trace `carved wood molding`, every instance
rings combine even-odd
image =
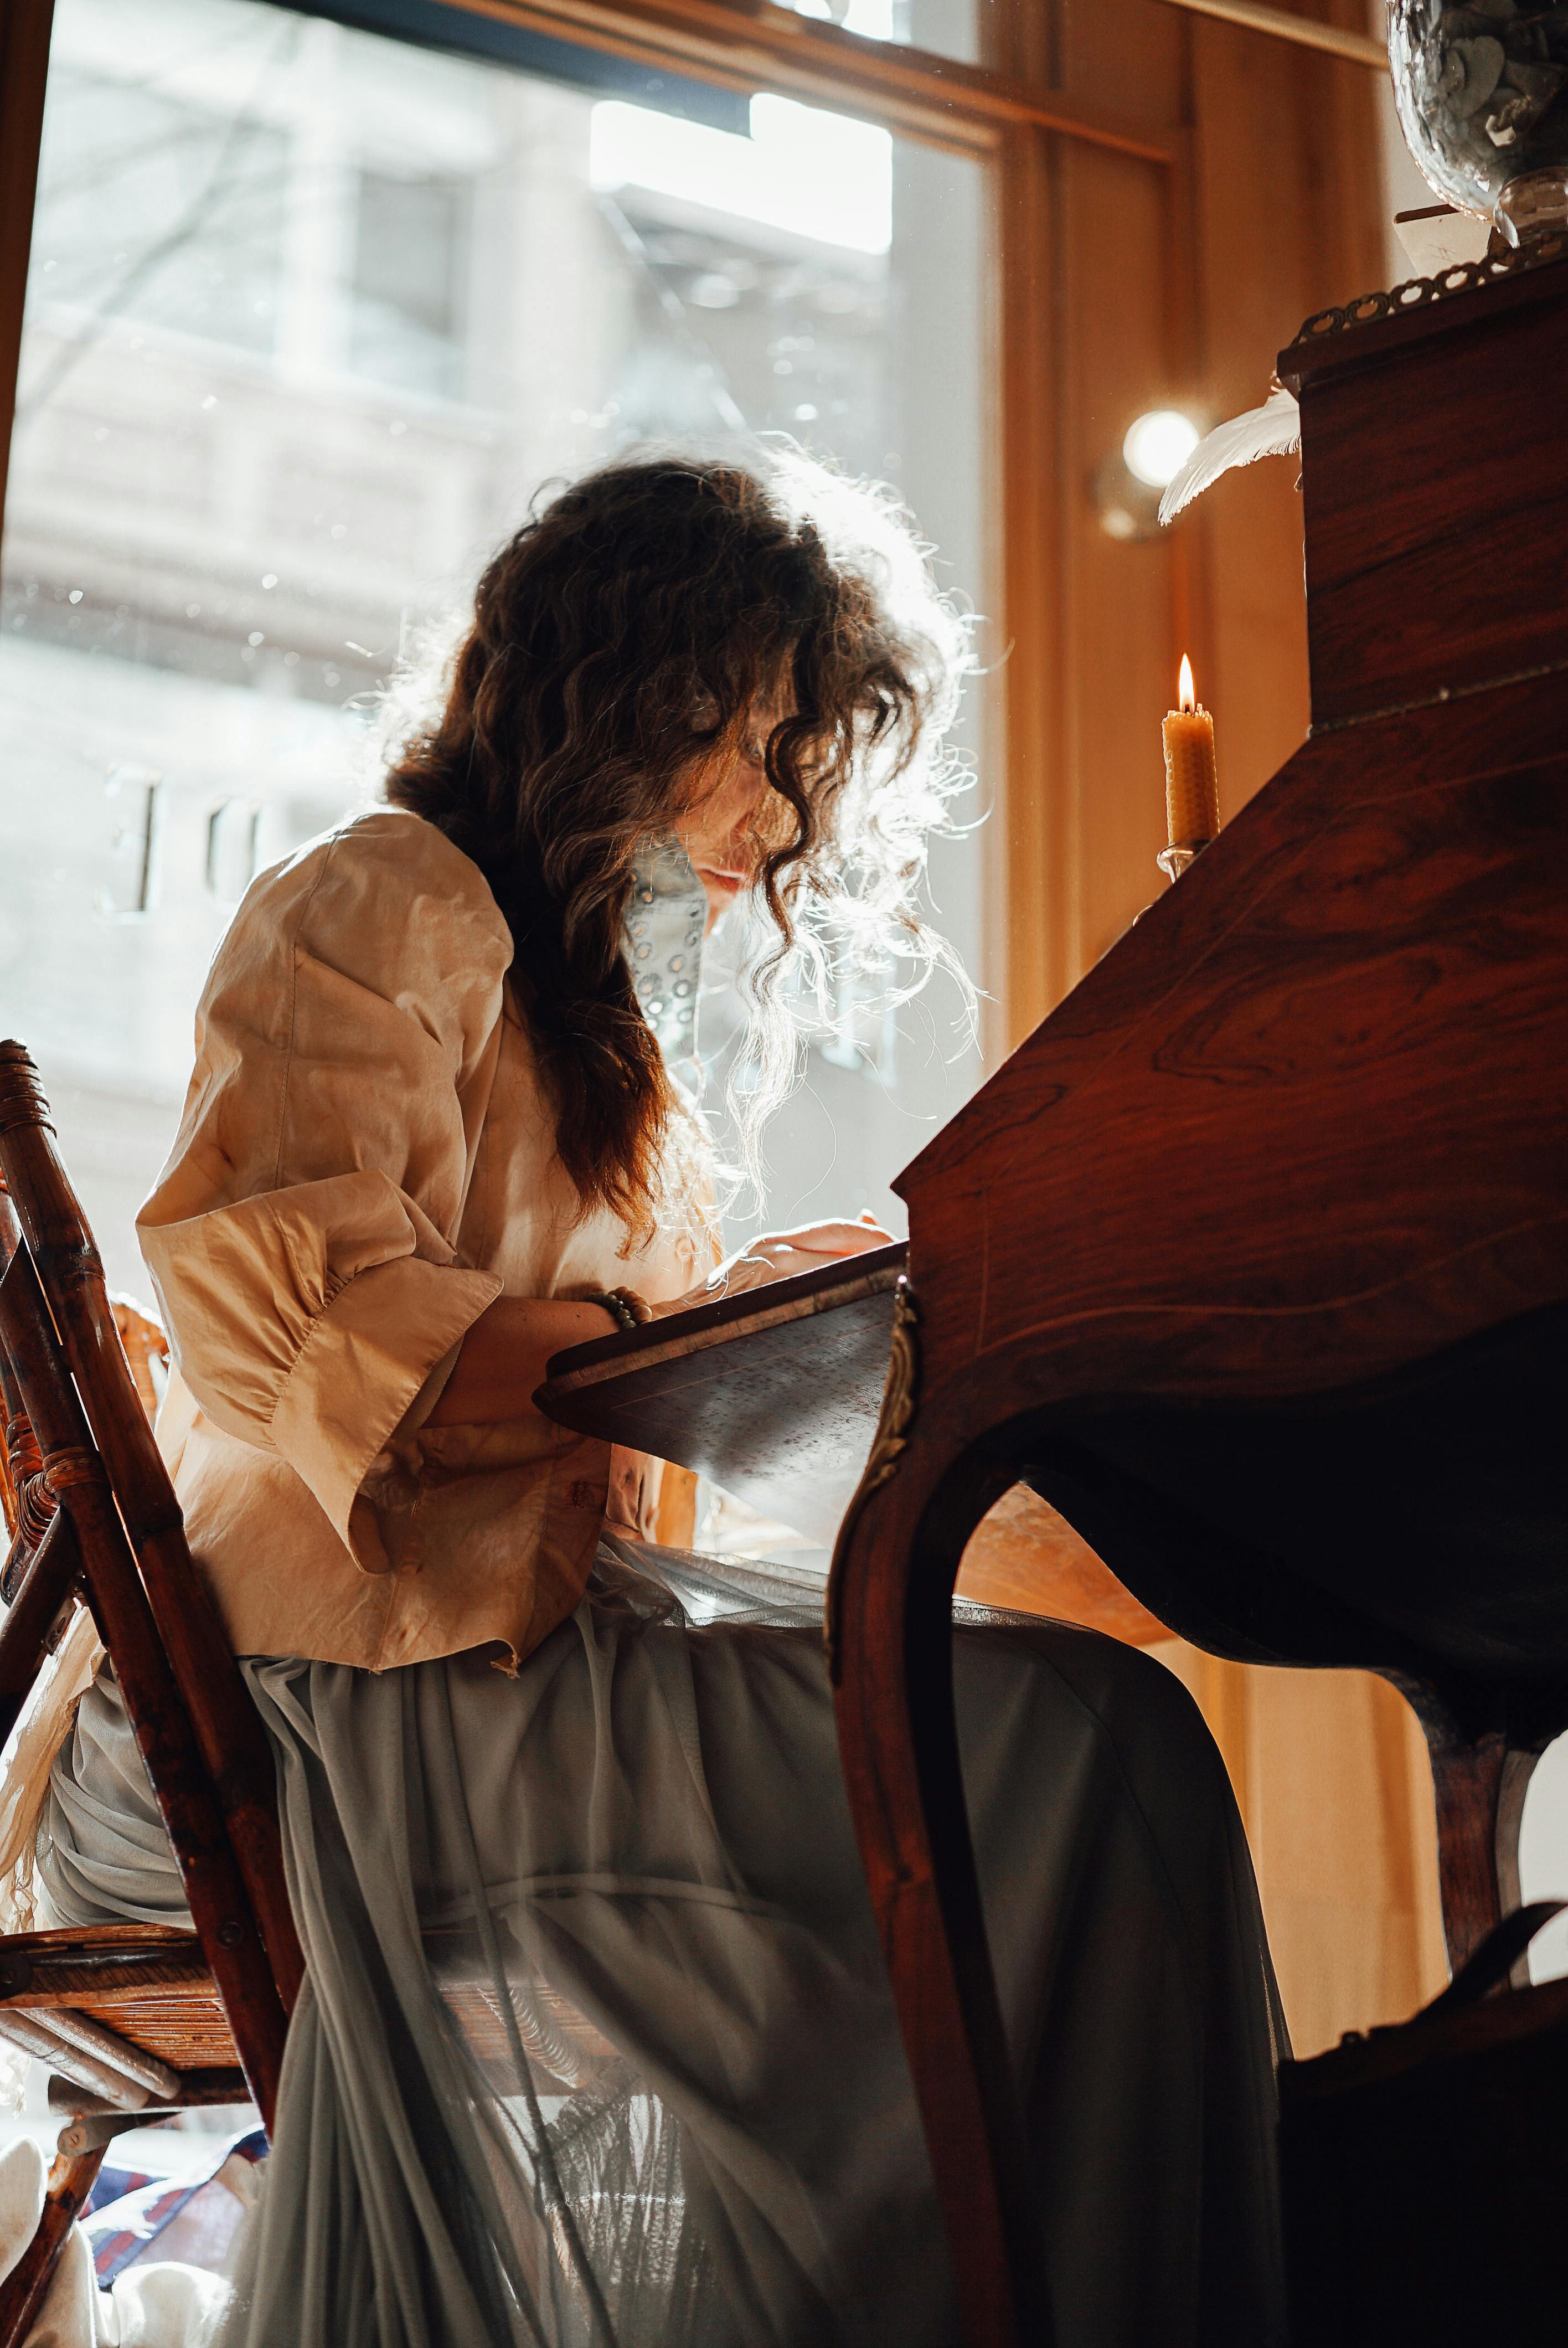
[[[1161,165],[1173,160],[1170,140],[1076,98],[905,45],[869,39],[763,0],[743,6],[723,0],[446,0],[446,5],[502,23],[660,68],[673,69],[746,92],[764,88],[878,121],[890,129],[949,150],[989,155],[1009,129],[1032,126]]]
[[[1255,0],[1167,0],[1167,4],[1247,30],[1331,55],[1382,73],[1389,69],[1388,47],[1371,36]]]
[[[1405,281],[1390,290],[1369,293],[1349,303],[1316,313],[1302,324],[1289,347],[1293,351],[1344,331],[1409,313],[1568,259],[1568,231],[1552,230],[1534,235],[1519,247],[1491,254],[1477,262],[1457,263],[1433,276]]]
[[[838,1684],[839,1626],[843,1581],[855,1529],[871,1496],[890,1479],[907,1446],[915,1414],[919,1365],[917,1305],[907,1276],[897,1283],[887,1374],[876,1431],[859,1484],[844,1516],[835,1545],[825,1601],[825,1639],[831,1683]]]

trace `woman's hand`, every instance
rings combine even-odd
[[[446,1385],[425,1423],[431,1426],[509,1421],[536,1415],[532,1394],[545,1378],[548,1359],[558,1351],[617,1331],[615,1318],[599,1304],[566,1300],[501,1297],[486,1309],[466,1337]],[[762,1237],[752,1241],[701,1285],[654,1309],[661,1316],[759,1286],[889,1242],[891,1237],[867,1212],[854,1221],[825,1221]]]
[[[845,1258],[889,1242],[892,1236],[867,1213],[854,1221],[827,1220],[764,1236],[747,1243],[715,1275],[710,1286],[721,1294],[739,1292],[791,1275],[821,1268],[825,1262]]]
[[[699,1286],[655,1309],[661,1317],[728,1295],[742,1293],[792,1275],[822,1268],[826,1263],[891,1243],[892,1236],[866,1211],[856,1220],[823,1221],[762,1236],[747,1243]]]

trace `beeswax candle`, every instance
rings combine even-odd
[[[1166,778],[1168,839],[1172,847],[1197,847],[1216,837],[1220,823],[1213,716],[1196,704],[1191,662],[1184,654],[1180,670],[1179,707],[1166,715],[1163,726]]]

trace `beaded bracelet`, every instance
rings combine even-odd
[[[580,1301],[597,1305],[609,1312],[621,1330],[629,1332],[651,1322],[653,1315],[652,1308],[635,1290],[623,1286],[611,1291],[598,1290],[588,1292]]]

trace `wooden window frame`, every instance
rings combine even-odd
[[[764,0],[438,0],[441,7],[745,93],[763,89],[857,115],[905,138],[985,162],[995,174],[994,466],[993,563],[1001,643],[1031,650],[1002,665],[990,837],[999,844],[986,897],[1002,929],[984,972],[995,1007],[988,1059],[1028,1033],[1076,976],[1081,952],[1073,913],[1074,855],[1053,774],[1061,761],[1055,714],[1063,705],[1051,550],[1060,524],[1049,332],[1041,332],[1037,289],[1052,285],[1050,180],[1059,140],[1101,149],[1172,175],[1165,211],[1173,224],[1171,282],[1179,286],[1190,274],[1180,226],[1188,212],[1189,146],[1184,131],[1155,132],[1050,88],[1049,59],[1035,56],[1038,10],[1027,0],[989,0],[989,63],[971,66],[902,45],[870,40]],[[54,0],[0,0],[0,523],[3,517]],[[1381,54],[1367,36],[1250,0],[1171,0],[1171,5],[1371,65]],[[318,13],[338,14],[331,0],[316,0]]]

